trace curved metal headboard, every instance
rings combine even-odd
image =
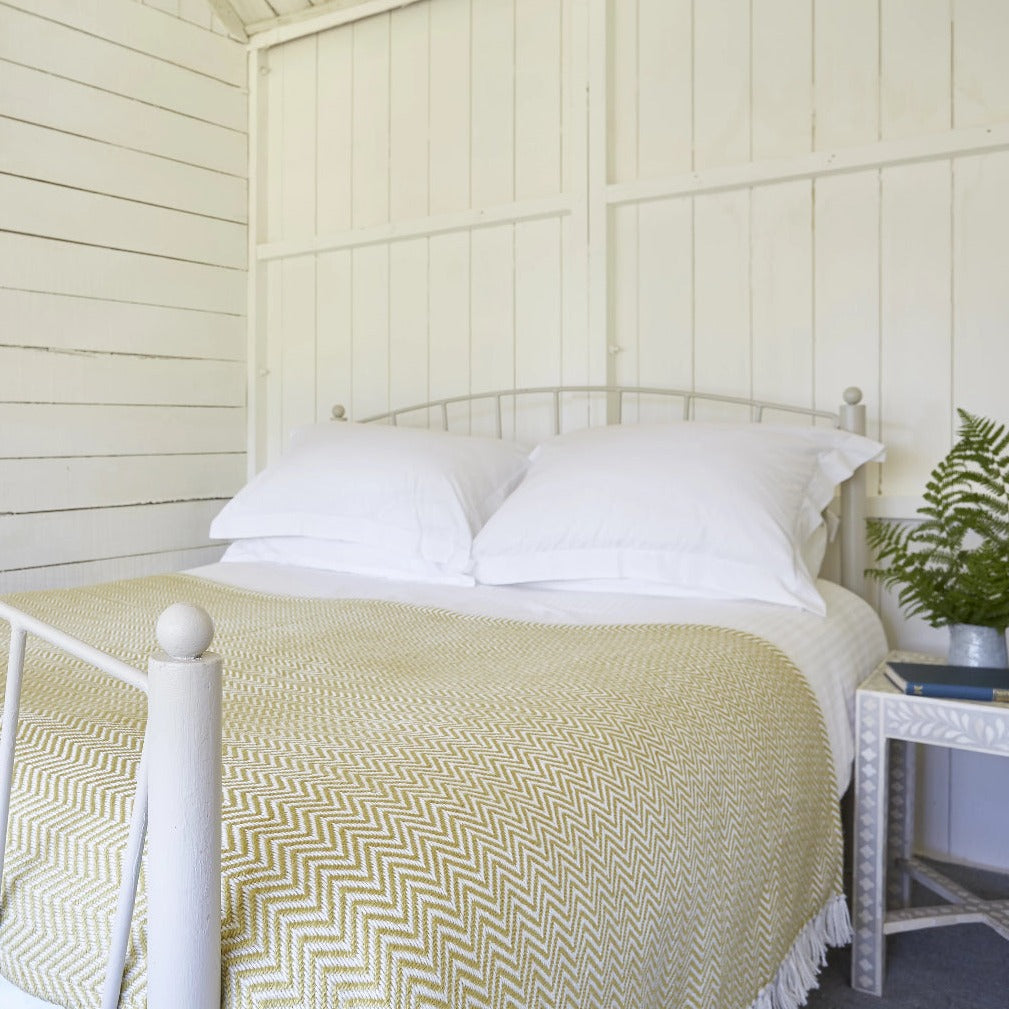
[[[576,394],[607,396],[607,423],[622,423],[626,396],[636,395],[681,400],[683,420],[693,420],[698,402],[734,405],[748,408],[752,422],[762,422],[765,412],[787,413],[830,422],[833,426],[858,434],[865,434],[866,413],[861,390],[856,387],[847,388],[837,413],[787,404],[693,391],[637,386],[576,385],[521,388],[451,396],[396,409],[362,418],[359,423],[386,422],[396,426],[400,418],[413,413],[438,411],[443,431],[449,429],[449,406],[489,401],[494,405],[494,436],[503,437],[502,401],[507,400],[513,404],[518,397],[552,397],[553,434],[562,432],[562,398]],[[861,596],[865,596],[864,572],[868,555],[865,536],[867,480],[864,465],[841,487],[840,546],[840,584]],[[334,420],[346,420],[346,409],[338,403],[331,411]]]

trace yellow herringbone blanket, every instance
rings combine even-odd
[[[183,575],[8,597],[8,601],[144,669],[158,612],[173,601],[196,601],[214,615],[225,670],[223,919],[224,1005],[230,1009],[260,1007],[646,1009],[744,1007],[754,1002],[809,927],[840,895],[841,841],[826,734],[810,688],[779,650],[747,634],[702,627],[549,627],[373,601],[299,600],[242,592]],[[30,639],[0,934],[0,973],[26,990],[68,1007],[96,1007],[121,857],[145,712],[141,695]],[[143,926],[135,923],[122,1005],[143,1007],[145,986]]]

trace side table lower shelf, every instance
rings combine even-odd
[[[852,988],[881,996],[885,964],[885,936],[899,932],[964,923],[984,923],[1009,940],[1009,900],[985,901],[927,863],[911,856],[913,826],[915,745],[921,743],[1009,757],[1009,705],[905,696],[887,680],[882,663],[856,694],[855,804],[853,840],[853,911]],[[916,908],[909,907],[912,878],[948,903]],[[891,653],[889,661],[943,661],[927,656]]]

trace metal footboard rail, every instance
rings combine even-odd
[[[163,651],[151,657],[147,674],[1,601],[0,618],[10,625],[11,632],[3,712],[0,722],[0,885],[3,877],[27,637],[32,635],[147,695],[148,717],[129,826],[100,1009],[116,1009],[119,1002],[145,839],[147,843],[148,933],[148,1009],[219,1009],[220,999],[221,662],[218,656],[206,652],[213,637],[213,623],[201,608],[185,604],[170,606],[158,620],[156,634]]]

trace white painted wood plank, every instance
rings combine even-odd
[[[693,106],[693,17],[691,0],[638,0],[637,39],[637,177],[649,178],[692,168]]]
[[[750,156],[750,84],[751,64],[750,41],[750,0],[708,0],[703,4],[694,4],[694,168],[701,168],[747,161]]]
[[[242,318],[237,316],[57,295],[0,288],[0,317],[3,321],[0,344],[66,350],[99,351],[239,361],[244,359],[245,344]]]
[[[81,457],[77,458],[0,460],[0,513],[79,510],[101,507],[134,505],[206,498],[218,499],[230,497],[243,485],[245,474],[244,453],[222,454]]]
[[[0,593],[8,593],[59,588],[67,588],[184,570],[216,562],[224,551],[222,546],[192,548],[187,550],[148,554],[55,566],[30,568],[13,572],[0,572]]]
[[[1006,41],[1009,36],[1009,7],[1001,0],[953,0],[954,36],[953,63],[954,99],[953,121],[955,126],[962,127],[1002,122],[1009,118],[1009,63],[1006,59]]]
[[[8,62],[0,62],[0,106],[9,117],[229,174],[245,177],[247,155],[245,134],[231,130]]]
[[[245,226],[177,211],[9,175],[0,174],[0,204],[3,208],[3,225],[6,230],[72,242],[239,269],[244,269],[247,256]]]
[[[0,59],[8,60],[157,107],[170,110],[243,133],[247,127],[247,104],[245,90],[123,46],[10,7],[0,6]]]
[[[429,141],[428,133],[429,101],[427,82],[429,78],[429,4],[417,4],[399,11],[391,19],[390,36],[389,191],[389,216],[392,221],[422,217],[428,213]]]
[[[283,135],[284,83],[286,62],[281,48],[261,53],[262,63],[258,77],[257,101],[261,108],[261,119],[257,126],[261,136],[262,154],[255,170],[261,203],[256,209],[258,220],[255,237],[257,245],[281,239],[284,233],[284,192],[283,177],[284,155]]]
[[[106,299],[241,315],[245,309],[245,271],[183,262],[134,253],[90,247],[25,235],[0,233],[0,273],[5,287]]]
[[[1009,424],[1009,404],[1003,379],[1009,372],[1009,337],[1005,331],[1009,313],[1009,286],[1006,282],[1006,269],[1009,262],[1009,208],[1005,196],[1009,189],[1009,152],[956,160],[954,164],[954,312],[953,405]]]
[[[754,6],[752,30],[752,159],[772,158],[807,153],[812,149],[813,111],[813,4],[805,0],[772,0]]]
[[[481,392],[515,387],[515,352],[516,330],[515,305],[515,239],[513,226],[504,226],[472,232],[471,240],[471,289],[470,320],[471,328],[469,366],[471,392]],[[488,434],[494,431],[493,408],[488,404],[475,404],[472,409],[473,433]],[[510,404],[504,404],[503,431],[513,432],[513,411]]]
[[[428,372],[429,358],[428,282],[428,241],[422,238],[407,242],[397,243],[389,247],[389,305],[390,405],[401,406],[429,400]],[[424,418],[414,416],[406,419],[408,423],[421,423]]]
[[[813,403],[813,207],[811,182],[800,181],[753,189],[751,198],[752,314],[753,352],[753,395],[757,398],[805,406]]]
[[[53,183],[224,220],[244,223],[247,218],[247,187],[244,179],[15,120],[0,117],[0,172]]]
[[[17,516],[0,515],[0,570],[57,565],[132,554],[174,551],[209,545],[207,533],[211,521],[223,505],[223,501],[198,501]]]
[[[639,207],[637,246],[638,261],[637,282],[637,382],[643,385],[685,389],[691,387],[693,376],[693,228],[691,200],[669,200]],[[643,419],[670,419],[669,406],[643,400],[638,406]]]
[[[390,359],[389,340],[389,247],[376,246],[354,250],[353,256],[353,288],[352,297],[354,328],[353,333],[353,400],[355,416],[365,416],[386,411],[390,408],[389,394]]]
[[[477,245],[472,245],[478,232],[448,234],[432,237],[429,242],[429,391],[431,397],[436,398],[460,394],[473,388],[471,381],[471,307],[473,303],[471,272],[477,267]]]
[[[31,12],[72,27],[239,87],[244,87],[246,82],[244,47],[230,39],[207,31],[173,17],[167,17],[132,0],[74,0],[73,4],[62,0],[6,0],[8,6]]]
[[[510,202],[514,197],[515,66],[514,59],[514,0],[484,0],[472,6],[471,23],[472,54],[471,129],[471,206],[481,207]]]
[[[814,237],[815,373],[814,407],[835,410],[845,387],[853,385],[863,389],[868,415],[868,434],[876,436],[879,430],[880,281],[879,216],[879,173],[873,171],[816,180],[814,190],[816,228]]]
[[[98,455],[137,455],[167,453],[230,453],[245,451],[245,418],[243,409],[194,407],[6,404],[0,403],[0,458],[23,458]]]
[[[317,413],[315,397],[316,389],[316,278],[314,257],[287,261],[282,264],[282,290],[283,320],[281,345],[282,363],[282,393],[281,400],[282,422],[285,438],[295,429],[315,422]]]
[[[561,191],[561,119],[562,97],[561,75],[562,29],[562,3],[545,4],[538,0],[514,0],[515,64],[515,163],[514,196],[518,199],[551,195]]]
[[[470,67],[470,3],[436,3],[430,5],[429,147],[429,210],[432,215],[459,211],[470,208],[470,102],[471,90]]]
[[[384,15],[356,23],[350,29],[353,33],[353,223],[355,227],[366,227],[387,222],[389,218],[389,98],[390,56],[389,16]]]
[[[635,385],[639,378],[639,270],[638,223],[640,208],[635,206],[613,208],[608,233],[612,259],[609,305],[609,338],[607,350],[610,355],[613,384]],[[636,403],[629,398],[625,405],[627,421],[636,419]]]
[[[325,420],[331,416],[332,407],[337,404],[343,405],[348,416],[354,416],[352,342],[353,325],[352,304],[352,254],[348,252],[321,253],[317,258],[316,313],[317,324],[316,343],[316,398],[317,420]]]
[[[638,147],[639,143],[638,110],[639,69],[638,62],[638,23],[640,0],[606,5],[601,10],[594,10],[591,29],[594,34],[592,41],[600,48],[599,61],[607,63],[600,70],[601,81],[591,81],[597,85],[601,84],[608,97],[607,103],[596,103],[600,130],[594,131],[600,142],[606,144],[606,165],[605,182],[629,182],[638,178]]]
[[[50,351],[0,346],[0,402],[43,403],[98,403],[243,407],[245,400],[245,368],[241,362],[149,357],[76,351]]]
[[[951,25],[949,0],[891,0],[880,6],[881,79],[880,84],[880,135],[886,138],[938,132],[952,127],[951,92]]]
[[[843,4],[820,4],[816,6],[814,49],[814,89],[815,111],[814,149],[825,150],[875,142],[879,136],[879,60],[878,56],[879,0],[848,0]]]
[[[339,233],[351,228],[353,219],[352,201],[353,149],[353,92],[352,31],[346,30],[324,32],[318,37],[317,82],[318,86],[316,140],[318,167],[316,202],[316,226],[319,234]]]
[[[276,54],[283,63],[282,100],[278,120],[273,123],[276,140],[280,145],[280,183],[282,187],[283,218],[280,233],[284,238],[305,238],[315,235],[317,226],[316,209],[317,120],[316,116],[317,58],[316,36],[311,36],[288,43]]]
[[[951,444],[951,268],[951,185],[949,164],[938,163],[885,170],[882,175],[881,269],[882,283],[882,347],[881,368],[882,438],[889,448],[881,485],[886,494],[919,494],[931,469]]]
[[[695,201],[694,232],[695,271],[694,370],[695,389],[733,395],[750,395],[752,379],[752,351],[750,327],[750,268],[749,193],[744,191],[699,197]],[[697,416],[715,419],[738,417],[736,412],[712,405],[698,407]]]
[[[560,384],[562,377],[562,303],[563,279],[561,222],[556,219],[518,224],[514,230],[515,298],[514,313],[514,380],[517,387],[551,386]],[[544,397],[542,402],[523,404],[523,409],[516,414],[516,438],[530,445],[553,433],[553,397]]]

